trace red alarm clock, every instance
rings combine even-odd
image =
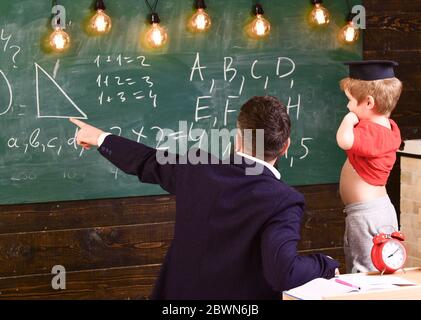
[[[403,234],[398,231],[396,231],[390,234],[380,233],[373,237],[373,242],[374,244],[371,251],[371,258],[374,265],[380,272],[389,274],[403,268],[403,264],[404,265],[407,258],[407,254],[406,249],[402,242],[403,242],[405,238]]]

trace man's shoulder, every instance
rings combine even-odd
[[[273,199],[273,204],[277,207],[279,204],[288,205],[286,206],[295,204],[300,205],[304,205],[305,200],[303,195],[296,189],[292,186],[288,185],[287,183],[280,179],[276,179],[266,176],[261,175],[262,179],[259,179],[259,183],[256,183],[252,193],[261,195],[265,192],[266,197]]]
[[[295,187],[288,184],[284,181],[281,179],[277,180],[276,181],[276,185],[279,190],[281,190],[287,194],[292,197],[301,198],[303,198],[303,196]]]
[[[272,210],[271,219],[296,219],[297,216],[300,220],[303,217],[305,205],[305,199],[303,195],[297,190],[293,187],[280,180],[279,180],[275,188],[273,188],[272,194],[268,195],[272,200]]]
[[[292,186],[289,185],[282,181],[280,181],[279,186],[280,184],[280,189],[286,196],[284,200],[290,202],[288,203],[293,203],[304,206],[305,200],[305,199],[302,193],[300,192]]]

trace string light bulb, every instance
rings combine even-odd
[[[266,20],[263,16],[264,12],[263,8],[260,4],[256,4],[253,9],[253,13],[254,13],[256,17],[254,19],[249,25],[247,29],[247,31],[250,37],[257,39],[261,39],[266,37],[270,34],[271,26],[268,20]]]
[[[53,50],[53,51],[60,52],[66,51],[70,46],[70,38],[69,36],[61,27],[57,26],[53,32],[51,34],[49,38],[49,42],[50,46]]]
[[[312,4],[314,4],[314,7],[309,16],[310,23],[313,25],[327,25],[330,21],[330,15],[328,10],[322,5],[323,1],[324,0],[311,0]]]
[[[207,7],[204,0],[196,0],[195,2],[195,6],[197,10],[190,19],[188,25],[188,26],[191,31],[198,32],[205,32],[209,30],[212,24],[210,16],[207,14],[205,10]]]
[[[152,13],[151,16],[150,21],[151,25],[147,31],[145,35],[145,39],[148,46],[155,49],[159,48],[163,46],[167,43],[168,37],[168,35],[165,29],[160,26],[160,21],[159,17],[157,13]]]
[[[347,19],[347,23],[341,30],[339,35],[340,41],[347,44],[351,44],[357,41],[359,37],[359,32],[357,28],[355,26],[353,19],[356,15],[351,13],[348,17]]]
[[[106,34],[111,30],[112,26],[112,21],[110,17],[105,13],[106,8],[103,0],[97,0],[95,4],[95,8],[96,12],[94,16],[90,19],[90,26],[91,30],[98,34]]]
[[[49,43],[52,49],[57,52],[62,52],[66,50],[70,47],[70,38],[68,34],[61,28],[60,27],[56,27],[52,34],[50,35],[49,39]]]

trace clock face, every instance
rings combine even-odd
[[[404,246],[398,241],[394,240],[390,240],[384,244],[382,252],[382,258],[386,266],[392,269],[393,269],[397,270],[401,268],[405,262],[406,256],[406,254]]]

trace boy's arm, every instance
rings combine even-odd
[[[337,141],[339,147],[344,150],[348,150],[351,149],[354,143],[354,127],[359,121],[359,120],[356,114],[352,112],[349,112],[343,119],[341,124],[338,129],[336,137]]]
[[[77,143],[87,149],[93,146],[98,147],[98,151],[107,159],[124,172],[128,174],[137,175],[140,181],[147,183],[158,184],[165,190],[175,195],[175,186],[176,166],[177,158],[172,159],[168,156],[164,157],[164,152],[158,154],[158,151],[143,144],[135,142],[125,138],[106,134],[101,130],[75,119],[70,120],[80,128],[76,137]],[[168,160],[174,160],[174,164],[168,163]]]
[[[265,278],[275,291],[279,292],[293,288],[319,277],[328,278],[334,277],[336,270],[339,266],[338,262],[322,254],[313,254],[304,256],[300,256],[297,251],[297,246],[300,239],[300,233],[301,217],[303,213],[303,206],[298,204],[294,204],[283,210],[267,224],[262,234],[261,242],[263,267]]]

